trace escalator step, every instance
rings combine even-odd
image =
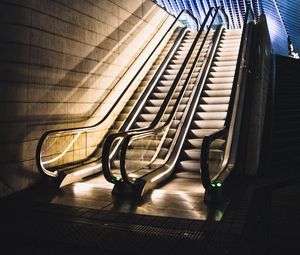
[[[158,92],[154,92],[153,94],[152,92],[151,98],[156,99],[164,99],[166,95],[164,93]]]
[[[229,50],[225,51],[223,48],[222,51],[217,52],[216,56],[221,57],[233,57],[231,58],[236,59],[237,54],[237,50],[232,50],[232,48],[229,52]]]
[[[157,114],[159,110],[160,106],[146,106],[144,112],[146,113]]]
[[[221,55],[221,56],[217,54],[215,58],[215,60],[221,62],[222,62],[223,65],[224,64],[226,64],[227,63],[223,63],[223,62],[229,62],[236,61],[236,57],[235,55],[231,56],[225,56]]]
[[[188,171],[196,171],[194,172],[199,171],[200,173],[200,163],[199,161],[191,160],[182,160],[184,161],[180,161],[179,165],[181,170]]]
[[[211,83],[207,83],[205,86],[206,89],[213,90],[231,90],[232,86],[232,83],[221,83],[215,84]]]
[[[231,66],[233,67],[234,66],[235,68],[236,64],[236,60],[233,60],[229,61],[221,61],[223,62],[219,61],[213,61],[215,62],[211,65],[214,67],[220,67],[220,66],[222,67],[227,66]]]
[[[200,161],[201,150],[199,149],[188,149],[184,150],[184,151],[183,155],[185,159],[192,160]]]
[[[196,139],[203,138],[205,136],[207,136],[212,134],[217,131],[219,130],[217,129],[197,129],[191,128],[189,131],[189,138],[191,139],[198,138]]]
[[[213,78],[230,77],[234,77],[234,73],[236,72],[232,71],[220,71],[214,72],[216,71],[211,71],[209,75],[209,77]]]
[[[172,80],[160,80],[158,83],[159,85],[164,86],[171,86],[173,82]]]
[[[221,53],[222,52],[230,52],[235,55],[237,55],[238,48],[237,46],[239,45],[223,45],[219,47],[217,51],[217,52]]]
[[[208,129],[221,129],[224,125],[224,120],[194,120],[192,124],[192,128],[196,128],[203,129],[201,128]]]
[[[211,83],[215,84],[224,83],[232,83],[234,78],[235,77],[226,77],[224,78],[208,78],[208,82]]]
[[[203,139],[199,138],[194,138],[192,139],[187,139],[185,146],[187,148],[196,148],[201,149],[202,145]]]
[[[201,149],[202,145],[203,139],[199,138],[196,138],[192,139],[188,139],[186,143],[186,148],[189,149],[193,149],[191,148],[197,149]],[[217,139],[211,144],[211,148],[214,149],[224,149],[225,145],[225,140],[223,139]]]
[[[200,103],[201,101],[201,103],[212,104],[228,104],[230,99],[230,97],[201,97]]]
[[[197,112],[194,119],[209,120],[225,120],[227,113],[228,112]]]
[[[229,97],[231,94],[231,90],[204,90],[203,93],[204,96],[213,97]]]
[[[210,105],[204,104],[200,104],[197,108],[198,111],[215,112],[227,112],[228,106],[228,104],[218,104]]]

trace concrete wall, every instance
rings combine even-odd
[[[43,132],[54,129],[88,125],[99,120],[104,113],[101,109],[101,105],[108,94],[117,87],[120,91],[142,63],[138,58],[147,56],[140,53],[152,43],[154,45],[174,19],[149,0],[0,0],[0,47],[1,51],[0,58],[0,197],[23,189],[37,182],[41,176],[36,167],[35,158],[36,145]],[[112,104],[114,97],[110,97],[110,102],[106,101],[106,105]]]

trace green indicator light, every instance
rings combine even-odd
[[[213,183],[210,185],[213,187],[217,186]]]
[[[217,183],[217,185],[216,183],[217,187],[221,187],[221,183]]]

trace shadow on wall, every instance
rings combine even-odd
[[[54,104],[52,109],[48,109],[48,116],[42,115],[34,115],[34,117],[28,116],[36,124],[51,124],[48,122],[64,123],[73,122],[83,122],[90,118],[97,110],[105,98],[126,72],[135,59],[138,52],[133,55],[131,59],[120,60],[120,55],[122,55],[134,40],[137,35],[139,36],[145,32],[145,24],[142,19],[134,25],[128,21],[136,19],[143,8],[142,4],[137,10],[133,13],[98,45],[73,68],[64,75],[65,76],[50,88],[39,100],[41,102],[46,102],[56,94],[57,88],[68,88],[67,94],[65,92],[61,103]],[[85,99],[85,92],[79,92],[81,88],[85,88],[86,94],[91,87],[101,88],[100,90],[94,89],[94,93],[93,98],[95,98],[95,92],[100,94],[94,102],[88,102],[79,104],[74,100],[80,100],[76,94],[79,93],[81,99]],[[40,105],[38,101],[37,103],[30,105],[29,113],[39,112],[38,109]],[[103,89],[100,84],[103,76],[112,75],[114,76],[107,82],[103,82]],[[100,50],[109,47],[109,49],[98,61],[94,60],[104,52]],[[143,17],[144,18],[152,15],[155,9],[151,8]],[[126,68],[117,67],[118,64],[126,65]],[[130,31],[126,33],[120,33],[120,30],[125,31]],[[110,39],[112,38],[118,38],[118,41]],[[76,105],[72,111],[72,104]],[[132,27],[128,28],[129,24]],[[133,38],[132,34],[136,35]],[[110,68],[113,66],[117,68]],[[106,63],[112,63],[112,65]]]
[[[9,103],[9,115],[12,119],[0,120],[1,127],[0,142],[1,147],[0,152],[2,156],[0,160],[0,197],[8,193],[25,188],[36,182],[40,177],[35,165],[35,156],[36,144],[42,133],[47,130],[60,127],[60,124],[77,121],[85,121],[95,113],[108,92],[112,89],[122,77],[135,58],[137,53],[132,54],[132,59],[126,59],[126,68],[121,68],[115,73],[115,77],[108,83],[105,92],[98,95],[94,95],[95,100],[89,103],[81,114],[69,114],[68,111],[62,110],[73,96],[83,87],[88,88],[96,84],[100,77],[109,71],[110,65],[104,63],[117,63],[119,60],[119,55],[126,51],[127,47],[135,40],[135,36],[145,36],[145,25],[144,20],[135,23],[131,20],[137,21],[143,12],[143,19],[157,18],[153,13],[155,5],[153,3],[152,8],[145,8],[141,5],[124,21],[100,43],[85,57],[71,69],[65,71],[63,78],[53,84],[49,82],[50,78],[56,77],[57,68],[43,65],[39,66],[35,63],[23,63],[12,62],[4,65],[2,81],[10,85],[5,88],[13,91],[13,87],[24,87],[24,95],[19,95],[24,98],[24,102]],[[48,89],[40,93],[37,92],[39,100],[28,102],[29,94],[29,88],[38,89],[39,85]],[[63,94],[62,101],[57,100],[52,108],[50,102],[56,94],[57,90],[62,90],[68,88],[67,92]],[[26,61],[33,59],[32,54],[34,48],[39,48],[32,45],[26,46],[28,51],[25,55],[30,56]],[[95,60],[95,56],[99,56],[99,50],[103,48],[110,48],[99,58],[100,62]],[[46,52],[54,54],[54,57],[50,55],[45,57],[53,58],[59,54],[64,57],[62,53],[44,49]],[[28,77],[33,74],[46,75],[43,77]],[[14,50],[13,41],[10,46],[10,49]],[[118,38],[117,42],[109,38]],[[53,63],[59,67],[61,63]],[[81,97],[85,97],[85,93],[81,93]],[[120,30],[128,31],[128,33],[122,32]],[[20,45],[16,43],[16,49]],[[42,110],[40,108],[45,106],[46,108]],[[26,86],[28,86],[28,91],[25,90]],[[13,97],[17,98],[18,94]],[[144,44],[148,43],[144,40]]]

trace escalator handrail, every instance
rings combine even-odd
[[[185,33],[187,32],[187,28],[186,27],[182,29],[177,38],[171,49],[166,56],[162,62],[162,63],[158,69],[157,69],[156,73],[152,78],[144,93],[142,97],[144,99],[143,100],[147,99],[147,98],[153,89],[157,81],[157,78],[159,78],[162,76],[165,69],[168,64],[171,60],[171,59],[175,54],[179,46],[179,44],[184,37]],[[136,118],[140,108],[144,105],[145,101],[140,102],[137,102],[136,107],[138,104],[138,109],[130,112],[121,128],[120,129],[118,133],[119,134],[129,131],[127,128],[129,128],[132,124],[134,119]],[[135,131],[144,130],[144,127],[140,128],[133,128],[129,130],[131,131]]]
[[[173,108],[166,121],[162,126],[147,131],[141,132],[137,134],[131,134],[124,138],[121,151],[120,158],[120,169],[123,181],[129,185],[133,185],[137,182],[139,182],[139,179],[132,179],[128,176],[126,168],[126,155],[127,149],[130,143],[134,140],[157,134],[170,127],[180,104],[193,73],[205,43],[212,26],[220,8],[216,8],[213,17],[203,40],[190,70],[187,76]],[[207,18],[205,20],[204,25],[206,25]],[[210,14],[206,16],[208,18]],[[155,168],[152,172],[156,170]],[[149,173],[145,174],[148,175]]]
[[[135,140],[160,133],[165,130],[169,128],[172,123],[172,121],[178,109],[178,107],[183,96],[187,86],[193,73],[193,67],[192,67],[188,77],[186,79],[185,83],[182,88],[180,94],[177,99],[175,104],[168,118],[164,124],[160,127],[154,129],[147,132],[142,132],[139,134],[133,134],[126,137],[122,145],[120,165],[120,169],[122,174],[122,180],[126,183],[130,185],[134,185],[134,184],[139,182],[139,180],[140,179],[146,176],[151,174],[159,168],[157,168],[153,169],[150,173],[147,173],[137,179],[136,178],[132,178],[132,179],[128,177],[126,167],[126,155],[127,149],[130,143],[134,140]],[[205,43],[204,39],[203,43],[200,48],[193,64],[194,65],[196,65],[198,58]],[[211,27],[210,25],[205,37],[207,37],[210,31]],[[215,50],[211,54],[215,55]],[[203,82],[201,86],[203,89]],[[214,19],[212,22],[213,23]]]
[[[102,158],[103,173],[107,181],[114,183],[118,182],[117,178],[112,175],[110,167],[111,148],[115,140],[119,138],[123,138],[135,134],[140,134],[140,132],[147,132],[152,129],[156,127],[159,123],[169,104],[169,102],[173,95],[177,86],[177,85],[181,78],[193,52],[197,42],[205,27],[205,23],[204,21],[197,34],[189,51],[185,58],[183,63],[178,72],[165,99],[153,121],[152,121],[148,127],[136,129],[120,132],[113,134],[109,135],[106,139],[103,147]],[[210,7],[209,13],[213,12],[214,7]]]
[[[239,84],[239,77],[243,74],[239,71],[245,68],[243,61],[242,61],[245,56],[245,48],[246,46],[245,41],[249,27],[248,18],[250,11],[253,16],[253,10],[248,4],[247,6],[242,33],[237,61],[233,83],[232,90],[227,113],[225,120],[224,127],[210,135],[204,137],[202,143],[200,159],[201,173],[202,182],[205,189],[209,191],[213,188],[212,183],[209,172],[209,163],[208,165],[210,147],[211,143],[217,139],[226,136],[229,132],[230,128],[234,128],[230,124],[233,112],[237,88]],[[228,163],[228,158],[224,156],[223,162],[221,168],[219,172],[220,173],[225,169]]]
[[[41,159],[41,154],[42,148],[48,136],[55,134],[59,135],[65,133],[72,134],[77,133],[81,133],[94,130],[100,125],[105,122],[110,115],[121,100],[132,84],[146,65],[151,58],[169,33],[177,22],[179,18],[184,11],[183,9],[175,19],[162,37],[158,43],[154,48],[145,61],[133,77],[119,96],[115,101],[106,114],[96,123],[92,125],[83,127],[70,128],[50,130],[43,133],[41,137],[38,142],[36,150],[36,163],[39,170],[49,176],[53,177],[57,177],[57,173],[48,170],[44,168]],[[106,95],[109,96],[110,94]]]

